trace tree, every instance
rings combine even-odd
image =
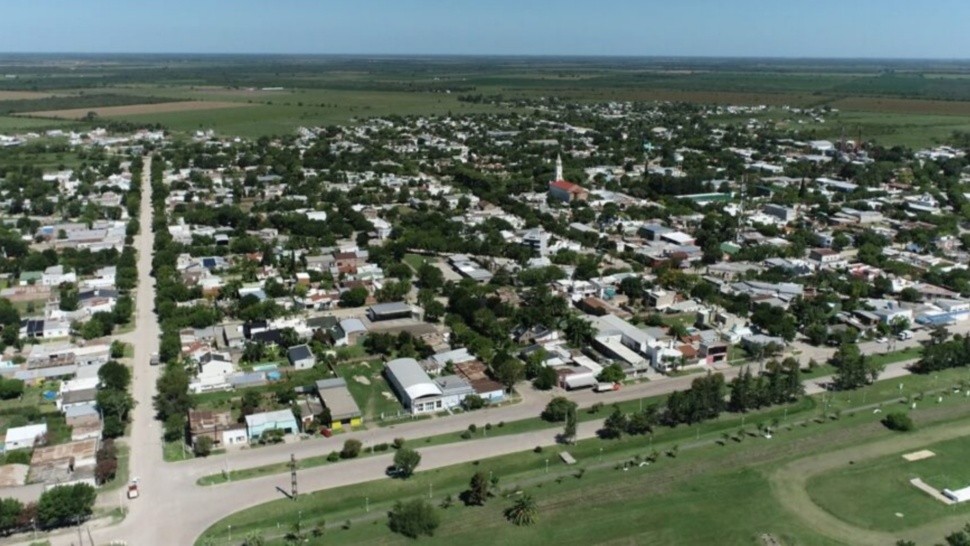
[[[157,393],[153,400],[158,419],[167,423],[168,418],[173,415],[179,415],[184,416],[194,403],[188,393],[189,380],[185,369],[182,365],[175,363],[169,363],[156,383]]]
[[[103,458],[105,459],[98,460],[95,467],[95,479],[98,484],[102,485],[113,479],[116,474],[118,466],[118,462],[116,458]]]
[[[365,304],[368,294],[367,288],[358,286],[346,291],[341,294],[339,300],[339,306],[344,308],[353,307],[360,307]]]
[[[555,397],[548,403],[546,407],[540,415],[542,419],[551,422],[561,422],[565,420],[567,415],[571,412],[575,412],[578,404],[564,397]]]
[[[20,397],[24,393],[25,387],[24,381],[12,378],[0,378],[0,399],[5,400],[9,400]]]
[[[613,439],[621,437],[623,433],[628,427],[628,420],[626,415],[622,412],[618,406],[614,405],[613,411],[604,422],[603,430],[601,428],[600,435],[604,438],[608,438]]]
[[[416,468],[420,463],[421,459],[421,455],[415,450],[403,447],[395,451],[394,459],[394,463],[399,476],[406,479],[411,476]]]
[[[566,321],[564,331],[566,338],[570,345],[577,347],[588,345],[593,335],[593,328],[589,321],[583,318],[574,316],[570,316]]]
[[[129,387],[131,380],[131,370],[126,366],[114,360],[111,360],[102,365],[98,371],[98,375],[101,389],[109,389],[121,391],[125,391]]]
[[[423,500],[418,499],[403,503],[398,501],[388,514],[389,520],[388,524],[392,531],[411,538],[417,538],[422,535],[433,536],[440,523],[440,517],[432,505]]]
[[[597,381],[608,383],[618,383],[623,381],[626,376],[622,368],[619,364],[614,363],[605,367],[597,377]]]
[[[0,534],[6,535],[15,530],[19,525],[20,518],[21,514],[24,510],[24,505],[19,500],[12,498],[4,498],[0,500]]]
[[[116,340],[111,343],[110,348],[110,356],[112,359],[123,358],[125,351],[125,343],[118,340]]]
[[[37,511],[38,523],[42,528],[47,529],[71,525],[87,519],[91,515],[96,498],[96,489],[90,485],[82,483],[66,486],[56,486],[44,492],[39,498]]]
[[[347,439],[340,453],[340,458],[347,459],[356,458],[359,454],[362,448],[362,444],[359,440],[353,439]]]
[[[516,383],[524,378],[525,372],[524,365],[518,360],[507,355],[499,355],[493,363],[493,369],[497,380],[503,384],[508,392],[511,392]]]
[[[556,371],[550,367],[543,366],[538,372],[533,381],[533,386],[539,390],[549,390],[556,386],[558,379],[558,375]]]
[[[208,436],[200,436],[194,440],[193,452],[196,457],[206,457],[211,454],[214,442],[212,438]]]
[[[577,424],[576,407],[574,406],[569,408],[565,417],[564,429],[561,438],[562,443],[570,444],[574,442],[577,432]]]
[[[423,288],[431,290],[438,290],[444,285],[444,277],[442,272],[438,267],[426,262],[421,265],[418,270],[418,284]]]
[[[840,390],[851,390],[870,384],[876,380],[883,367],[872,359],[862,355],[856,344],[843,343],[829,361],[837,370],[834,377],[834,387]]]
[[[478,471],[471,477],[469,488],[465,493],[465,503],[468,505],[476,505],[480,506],[485,504],[489,496],[490,484],[485,473]]]
[[[536,503],[530,495],[526,494],[522,494],[505,512],[506,518],[515,525],[522,526],[527,526],[532,525],[537,522],[538,511]]]

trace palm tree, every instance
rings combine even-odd
[[[506,510],[505,514],[508,520],[516,525],[523,526],[531,525],[537,522],[538,511],[536,503],[531,496],[527,494],[523,494]]]

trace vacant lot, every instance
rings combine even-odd
[[[841,110],[864,112],[897,113],[908,114],[945,115],[970,116],[970,102],[962,101],[922,100],[867,97],[850,97],[831,101],[830,105]]]
[[[121,117],[139,115],[179,112],[199,111],[232,108],[240,108],[248,106],[246,103],[232,102],[201,101],[186,101],[157,104],[140,104],[111,107],[80,108],[48,111],[31,112],[30,116],[37,117],[67,119],[77,119],[82,118],[90,112],[94,112],[100,117]]]

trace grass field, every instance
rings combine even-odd
[[[337,371],[346,381],[348,389],[358,405],[363,415],[365,423],[385,417],[395,416],[404,411],[401,405],[384,378],[381,373],[383,365],[378,361],[350,364],[341,364],[337,366]],[[366,383],[359,380],[364,379]]]
[[[905,451],[859,463],[814,477],[808,483],[808,491],[814,501],[833,515],[864,528],[894,531],[926,524],[946,513],[957,514],[970,514],[970,505],[947,506],[910,484],[910,479],[919,478],[936,488],[957,489],[970,486],[970,469],[965,458],[970,449],[970,438],[964,438],[928,445],[923,448],[937,453],[935,457],[910,463],[901,457]],[[858,503],[858,492],[865,492],[866,503]]]

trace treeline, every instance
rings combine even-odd
[[[37,503],[26,504],[14,498],[0,498],[0,535],[9,535],[16,532],[36,531],[38,529],[47,530],[75,525],[86,520],[92,515],[96,496],[95,488],[87,484],[79,483],[74,485],[54,487],[42,493]]]
[[[150,173],[152,193],[154,244],[153,271],[156,281],[155,307],[161,327],[160,358],[165,366],[157,381],[157,393],[153,399],[157,419],[163,423],[163,434],[166,441],[174,441],[182,438],[186,427],[187,412],[192,406],[192,401],[188,393],[189,377],[185,368],[178,360],[181,347],[178,331],[186,319],[185,315],[193,313],[191,308],[187,313],[179,308],[175,303],[201,296],[197,289],[191,291],[181,282],[174,267],[178,253],[178,249],[167,229],[165,204],[169,191],[163,181],[164,160],[157,156],[153,160]]]
[[[953,368],[958,368],[970,366],[970,336],[955,335],[952,339],[946,339],[947,333],[943,328],[932,331],[930,342],[924,346],[922,357],[912,368],[915,373],[930,373]]]
[[[28,99],[0,101],[0,113],[4,114],[25,113],[69,109],[121,106],[137,104],[154,104],[172,102],[176,102],[180,99],[175,99],[153,96],[124,95],[104,93],[105,94],[90,94],[66,96],[58,96],[34,99]]]
[[[602,438],[617,438],[625,434],[635,435],[651,433],[657,425],[675,427],[681,424],[691,425],[716,418],[725,411],[742,412],[778,404],[784,404],[797,400],[804,392],[797,361],[790,358],[780,363],[774,362],[769,363],[765,372],[755,377],[748,368],[728,385],[720,373],[708,375],[694,379],[689,389],[671,393],[663,406],[655,404],[626,415],[615,406],[611,415],[605,420],[603,429],[598,432]]]

